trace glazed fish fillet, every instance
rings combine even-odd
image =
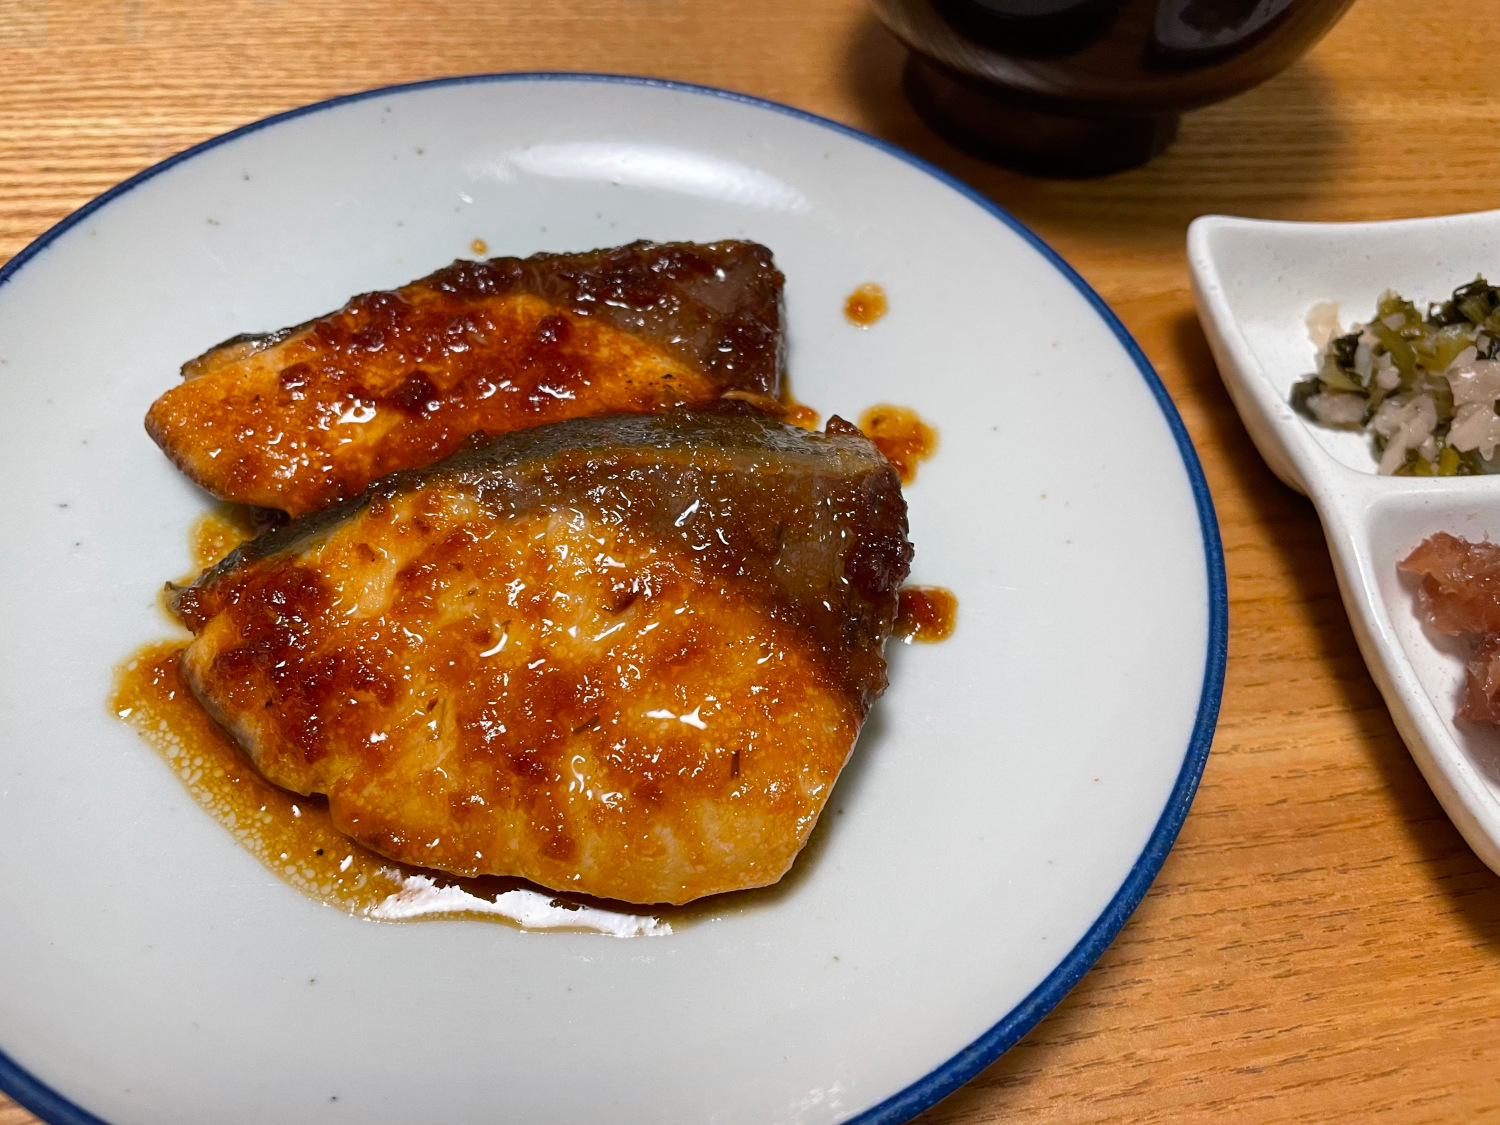
[[[268,335],[230,340],[183,366],[184,382],[156,399],[146,417],[147,432],[186,475],[217,497],[300,515],[356,495],[376,477],[445,459],[476,431],[497,434],[577,417],[705,405],[728,391],[775,397],[780,391],[782,278],[766,248],[753,243],[728,241],[702,245],[645,243],[590,253],[456,263],[399,290],[362,295],[331,315]]]
[[[886,678],[882,652],[910,561],[905,505],[894,469],[856,428],[835,419],[821,435],[728,409],[572,420],[473,443],[442,464],[385,478],[359,498],[259,537],[175,595],[175,610],[196,635],[182,659],[191,688],[270,781],[301,794],[325,793],[338,827],[382,855],[463,875],[520,875],[545,886],[638,903],[675,903],[779,880],[806,840]]]

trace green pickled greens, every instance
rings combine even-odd
[[[1500,472],[1500,453],[1493,439],[1500,438],[1500,421],[1486,415],[1500,410],[1500,365],[1490,366],[1500,353],[1500,289],[1480,277],[1456,289],[1448,301],[1431,305],[1424,316],[1413,303],[1390,290],[1383,294],[1370,321],[1341,334],[1336,330],[1319,351],[1317,372],[1293,386],[1290,398],[1293,408],[1321,425],[1371,432],[1383,473],[1450,476]]]

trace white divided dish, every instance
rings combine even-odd
[[[1392,288],[1422,308],[1482,273],[1492,278],[1500,269],[1500,211],[1422,219],[1348,224],[1274,222],[1215,216],[1201,217],[1189,227],[1188,253],[1199,314],[1222,376],[1257,447],[1280,479],[1311,498],[1322,520],[1344,602],[1365,660],[1416,763],[1453,822],[1485,864],[1500,873],[1500,732],[1486,725],[1454,720],[1463,690],[1467,643],[1438,634],[1420,616],[1414,583],[1398,574],[1397,564],[1427,537],[1442,530],[1467,539],[1500,539],[1500,477],[1430,478],[1379,476],[1368,435],[1318,427],[1289,406],[1291,386],[1315,370],[1315,351],[1306,322],[1311,307],[1326,300],[1338,303],[1340,325],[1369,318],[1382,291]]]
[[[786,108],[702,88],[610,77],[501,75],[370,92],[256,123],[148,171],[82,210],[0,270],[0,468],[14,484],[0,556],[0,850],[8,902],[0,914],[0,1087],[58,1125],[463,1125],[481,1122],[635,1125],[885,1124],[905,1120],[976,1073],[1049,1011],[1101,953],[1151,884],[1187,812],[1212,736],[1223,672],[1226,608],[1216,525],[1197,459],[1168,397],[1120,323],[1062,261],[1004,213],[933,169],[852,131]],[[881,401],[911,407],[940,431],[940,449],[908,490],[916,581],[950,587],[960,603],[957,631],[942,645],[889,646],[891,681],[835,790],[818,835],[781,894],[722,907],[660,936],[627,939],[454,920],[394,924],[357,919],[302,896],[261,865],[190,799],[166,765],[106,708],[116,664],[168,630],[156,595],[188,566],[187,529],[210,505],[150,443],[140,420],[186,359],[229,336],[292,324],[444,266],[481,238],[494,256],[591,249],[632,239],[761,240],[785,273],[791,378],[800,401],[849,416]],[[867,281],[885,286],[891,311],[868,330],[844,319],[845,296]]]

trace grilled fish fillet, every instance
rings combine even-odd
[[[217,497],[300,515],[358,494],[372,480],[398,470],[431,464],[455,452],[472,432],[502,433],[570,418],[707,404],[727,391],[775,397],[780,391],[782,278],[766,248],[753,243],[728,241],[702,245],[645,243],[587,253],[457,263],[398,290],[357,296],[338,312],[280,332],[228,341],[183,366],[184,382],[156,399],[146,417],[147,432],[186,475]]]
[[[788,869],[819,816],[870,707],[886,686],[883,650],[910,561],[905,505],[895,471],[861,433],[836,418],[821,435],[728,409],[572,420],[472,444],[444,463],[381,480],[359,498],[259,537],[175,595],[174,609],[196,635],[182,657],[190,687],[270,781],[301,794],[326,793],[337,826],[384,856],[463,875],[520,875],[545,886],[638,903],[673,903],[774,882]]]

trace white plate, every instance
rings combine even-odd
[[[1189,229],[1188,250],[1199,313],[1224,380],[1260,452],[1282,481],[1311,497],[1322,519],[1344,602],[1362,653],[1413,758],[1451,819],[1484,863],[1500,873],[1500,733],[1480,725],[1454,722],[1464,683],[1465,646],[1424,626],[1415,604],[1414,587],[1399,577],[1395,565],[1428,536],[1441,530],[1472,539],[1500,537],[1500,477],[1424,478],[1378,476],[1368,436],[1314,426],[1289,406],[1290,387],[1313,372],[1315,355],[1305,322],[1309,309],[1320,301],[1338,301],[1341,324],[1369,319],[1380,293],[1390,287],[1418,303],[1441,299],[1482,271],[1492,278],[1500,271],[1500,210],[1483,213],[1390,222],[1335,224],[1272,222],[1212,216],[1197,219]]]
[[[141,174],[54,229],[0,273],[0,465],[12,484],[0,601],[0,850],[9,900],[0,920],[0,1083],[51,1121],[133,1125],[525,1122],[532,1125],[901,1121],[968,1079],[1052,1007],[1115,935],[1157,871],[1187,810],[1210,741],[1224,661],[1225,599],[1216,525],[1194,454],[1162,387],[1117,321],[1062,261],[995,207],[911,158],[825,120],[723,92],[632,79],[545,75],[446,81],[344,98],[252,125]],[[288,324],[430,271],[485,239],[493,255],[590,248],[638,239],[759,238],[787,272],[791,369],[797,395],[827,413],[888,401],[911,406],[940,429],[942,446],[909,493],[917,580],[952,587],[961,603],[958,633],[944,645],[892,648],[892,681],[832,799],[825,841],[788,894],[654,939],[520,932],[485,923],[372,924],[304,899],[265,870],[189,800],[161,762],[104,708],[114,663],[163,629],[155,591],[186,566],[185,529],[206,504],[144,437],[140,418],[183,359],[232,334]],[[869,280],[889,291],[890,315],[866,331],[843,320],[844,295]]]

